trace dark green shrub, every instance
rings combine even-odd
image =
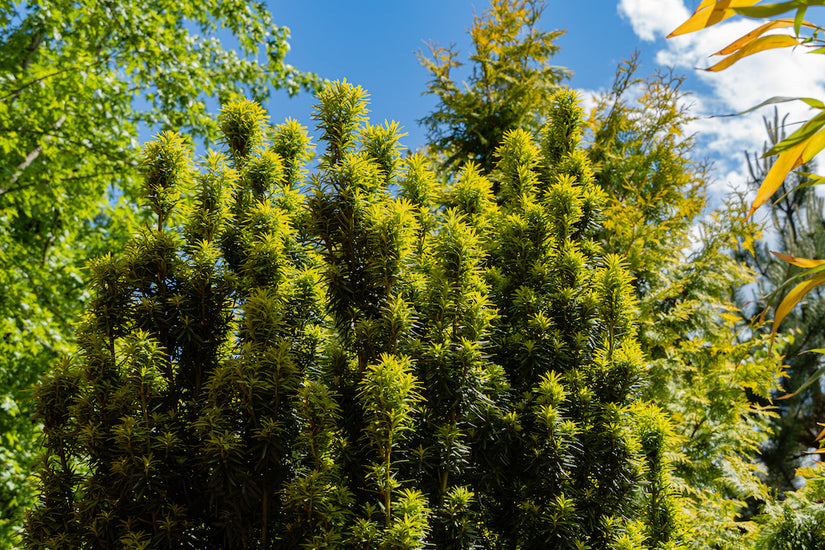
[[[507,134],[498,152],[498,198],[490,181],[471,164],[441,187],[417,155],[400,159],[397,127],[366,124],[365,92],[344,82],[323,91],[315,116],[326,148],[316,171],[306,180],[307,137],[294,122],[270,130],[260,106],[244,101],[227,104],[219,120],[229,155],[210,153],[194,171],[181,138],[167,133],[145,148],[146,202],[156,221],[136,234],[123,257],[94,259],[89,268],[94,297],[76,332],[80,353],[59,363],[37,390],[38,416],[45,426],[40,505],[29,514],[25,539],[30,548],[524,548],[677,548],[681,530],[665,457],[670,428],[658,410],[638,400],[644,363],[635,338],[634,301],[622,263],[593,240],[603,196],[577,143],[581,112],[571,91],[558,92],[540,145],[520,130]]]

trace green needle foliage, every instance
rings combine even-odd
[[[756,547],[760,550],[789,550],[796,549],[813,550],[821,548],[825,545],[825,479],[822,475],[822,468],[820,463],[814,467],[800,468],[796,473],[806,480],[806,484],[799,490],[786,493],[786,498],[782,501],[772,503],[766,507],[763,514],[758,518],[762,524]]]
[[[755,226],[740,222],[742,212],[735,200],[709,212],[706,194],[709,176],[706,166],[691,160],[692,141],[684,132],[691,115],[686,111],[681,78],[667,72],[639,79],[635,56],[619,67],[613,89],[598,99],[587,126],[589,167],[579,157],[562,160],[582,131],[575,123],[551,126],[552,135],[538,138],[538,152],[523,147],[513,148],[510,160],[497,155],[484,131],[494,129],[499,139],[521,131],[537,138],[545,120],[554,120],[553,105],[540,99],[556,87],[563,73],[549,65],[549,58],[531,55],[542,50],[517,47],[530,42],[543,6],[541,2],[495,2],[470,30],[474,45],[502,44],[503,28],[522,28],[506,42],[512,47],[480,49],[471,58],[471,76],[463,88],[457,82],[458,57],[453,48],[434,48],[431,58],[421,60],[433,76],[426,93],[435,93],[440,102],[425,121],[433,141],[431,156],[454,182],[445,204],[463,208],[481,236],[490,231],[497,214],[513,215],[507,204],[520,203],[522,195],[543,197],[547,192],[539,183],[556,177],[558,163],[579,182],[593,179],[602,192],[600,225],[587,234],[564,220],[587,219],[588,202],[569,202],[564,184],[552,193],[561,201],[543,210],[531,203],[524,206],[512,230],[515,235],[494,254],[513,254],[543,234],[521,218],[550,215],[556,232],[575,240],[589,235],[569,262],[574,266],[591,257],[589,250],[599,244],[602,256],[616,255],[630,274],[637,313],[638,346],[646,358],[643,395],[670,415],[677,443],[671,454],[674,480],[687,498],[681,502],[691,522],[691,544],[701,548],[740,548],[751,543],[756,524],[749,519],[772,498],[759,476],[759,449],[769,437],[771,411],[767,403],[781,376],[781,368],[762,337],[751,339],[756,328],[740,324],[734,301],[736,289],[754,279],[748,268],[730,257],[740,245],[753,246]],[[493,288],[500,321],[547,290],[543,284],[519,288],[539,275],[533,262],[543,256],[539,245],[532,245],[506,278],[513,287]],[[486,75],[498,75],[496,62],[507,57],[509,70],[534,69],[518,78],[504,79],[492,91],[484,87]],[[521,337],[532,348],[542,341],[509,328],[501,363],[522,353],[513,348]],[[465,185],[471,169],[492,181],[489,187]],[[530,361],[511,367],[529,378]],[[460,159],[473,159],[477,165],[459,172]],[[556,352],[539,347],[531,353],[555,356]],[[530,326],[530,317],[521,316],[517,325]],[[611,310],[601,310],[600,315],[611,317]],[[582,287],[594,282],[584,277]]]
[[[470,163],[447,185],[440,188],[420,155],[400,159],[397,126],[367,124],[365,91],[342,81],[323,90],[315,114],[325,150],[318,171],[305,180],[306,135],[294,121],[271,129],[257,104],[240,100],[225,105],[218,120],[228,154],[211,152],[194,168],[183,139],[166,133],[144,148],[144,206],[152,217],[121,254],[94,259],[89,272],[94,296],[78,328],[78,353],[59,361],[37,389],[37,414],[45,429],[39,505],[27,517],[25,541],[28,548],[304,548],[401,549],[678,548],[685,537],[669,464],[672,431],[662,411],[642,401],[644,360],[636,336],[636,301],[624,260],[605,253],[596,238],[606,196],[595,184],[587,157],[579,146],[581,110],[572,91],[555,94],[540,143],[523,131],[508,132],[496,153],[499,181],[508,198],[496,203],[491,181]]]

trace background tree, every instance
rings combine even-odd
[[[306,137],[294,122],[279,126],[271,139],[262,108],[249,101],[230,102],[218,119],[228,154],[210,153],[194,173],[184,140],[168,132],[144,148],[144,203],[152,216],[120,256],[108,255],[91,262],[93,298],[78,330],[78,353],[57,363],[37,390],[37,414],[45,426],[40,503],[29,515],[25,537],[28,548],[387,548],[527,548],[566,547],[675,548],[683,537],[667,459],[670,432],[664,415],[639,400],[641,368],[628,275],[618,257],[604,257],[594,235],[603,195],[594,184],[585,154],[578,146],[581,111],[572,92],[557,93],[540,146],[526,132],[509,133],[497,154],[503,188],[521,191],[499,206],[490,192],[491,183],[470,163],[448,187],[429,194],[434,177],[415,155],[401,162],[395,126],[371,127],[364,118],[366,93],[344,82],[324,89],[315,115],[326,151],[306,193],[299,177]],[[538,151],[558,152],[547,161]]]
[[[669,413],[680,444],[674,463],[674,477],[683,490],[694,536],[693,545],[700,548],[740,548],[751,544],[748,534],[756,529],[747,504],[769,500],[769,494],[756,475],[759,446],[768,438],[768,411],[751,397],[769,398],[780,372],[764,337],[751,340],[752,330],[741,324],[733,301],[736,289],[752,280],[749,271],[729,254],[743,242],[752,244],[754,225],[741,222],[741,206],[734,200],[725,201],[715,212],[707,212],[706,188],[709,175],[705,166],[689,161],[693,140],[683,132],[691,117],[684,107],[682,79],[666,72],[643,78],[637,77],[635,56],[619,67],[613,89],[598,99],[590,121],[593,141],[589,152],[596,168],[596,180],[609,197],[601,239],[607,249],[622,256],[627,261],[640,307],[639,340],[648,362],[646,397]]]
[[[825,257],[825,220],[823,216],[823,201],[812,187],[804,185],[808,176],[791,173],[777,190],[779,198],[767,212],[765,223],[766,239],[756,242],[752,250],[739,249],[739,255],[759,276],[753,295],[744,295],[741,300],[749,303],[744,312],[755,319],[768,305],[768,297],[788,280],[803,270],[788,263],[775,261],[772,251],[796,257],[813,258]],[[794,490],[795,471],[806,451],[818,447],[816,439],[821,429],[817,423],[825,419],[825,401],[820,384],[811,384],[790,398],[775,401],[781,415],[773,421],[774,432],[760,454],[768,470],[768,483],[783,492]],[[798,307],[788,313],[778,333],[791,336],[783,352],[786,376],[775,397],[793,393],[818,371],[822,362],[821,354],[803,352],[825,347],[822,335],[825,328],[825,296],[820,288],[814,288]],[[773,159],[760,157],[756,153],[747,155],[750,175],[749,188],[758,190],[773,165]],[[775,109],[773,119],[764,119],[768,138],[763,154],[785,138],[785,120]],[[802,173],[815,172],[815,166],[813,160],[799,167]]]
[[[284,64],[289,29],[275,26],[263,3],[203,2],[32,1],[22,2],[0,1],[0,265],[0,447],[4,467],[0,476],[0,544],[9,544],[10,529],[19,522],[18,510],[27,501],[23,481],[31,467],[30,453],[34,433],[25,391],[46,369],[47,364],[67,349],[71,325],[87,296],[80,269],[87,257],[121,248],[134,217],[131,205],[136,198],[138,178],[136,140],[139,129],[185,128],[192,141],[214,142],[219,136],[210,108],[240,92],[263,101],[272,89],[285,88],[291,94],[317,86],[318,78]]]
[[[425,94],[435,94],[440,106],[421,121],[428,131],[431,152],[444,156],[443,166],[452,174],[468,160],[475,161],[485,173],[491,173],[496,163],[491,153],[502,141],[504,135],[509,129],[521,128],[535,134],[543,125],[548,112],[551,97],[561,81],[570,74],[566,69],[550,65],[550,58],[560,49],[555,43],[562,31],[547,32],[541,29],[539,22],[545,7],[544,0],[494,0],[482,16],[474,16],[474,23],[470,31],[473,47],[470,57],[471,71],[466,80],[460,80],[462,63],[454,46],[445,47],[431,44],[429,56],[419,51],[419,59],[431,76]]]
[[[821,467],[805,467],[796,472],[807,481],[800,490],[786,493],[786,499],[769,504],[760,518],[762,525],[756,547],[760,550],[777,549],[781,550],[804,549],[817,549],[822,547],[825,541],[825,481],[821,474]]]
[[[755,523],[742,523],[741,512],[750,517],[748,502],[767,499],[767,490],[756,476],[756,454],[767,433],[767,410],[752,402],[752,395],[768,396],[775,385],[779,369],[767,353],[764,340],[748,342],[749,329],[738,324],[733,300],[735,288],[751,280],[746,267],[732,260],[729,254],[743,238],[752,243],[751,225],[726,222],[725,212],[740,211],[733,200],[702,224],[699,219],[707,210],[706,190],[709,176],[706,166],[690,159],[693,142],[683,131],[691,116],[685,109],[681,77],[665,72],[640,79],[635,56],[620,66],[612,90],[598,99],[588,122],[589,150],[595,184],[605,192],[602,219],[594,240],[627,263],[639,309],[639,343],[647,361],[645,395],[672,416],[679,440],[673,472],[688,499],[683,502],[692,518],[694,545],[708,547],[721,544],[733,549],[746,544],[742,527],[754,531]],[[499,203],[515,200],[524,192],[522,186],[501,183],[517,174],[515,167],[497,166],[493,148],[479,147],[476,158],[486,158],[487,176],[497,184],[486,192],[489,200]],[[502,130],[535,132],[532,122],[548,115],[539,102],[508,105],[509,109],[532,114]],[[472,110],[460,111],[444,100],[427,120],[456,116],[467,128],[481,120]],[[442,136],[437,151],[460,150],[471,140],[458,133]],[[471,31],[475,41],[489,31],[479,18]],[[468,87],[464,93],[476,95],[465,104],[484,101],[482,90]],[[522,24],[538,25],[539,21],[515,11]],[[511,63],[528,63],[527,51],[521,51]],[[541,156],[552,159],[557,153],[553,148],[542,148]],[[473,58],[475,75],[484,73],[482,62]],[[450,168],[451,158],[435,158]],[[523,274],[514,280],[530,280],[531,275]],[[508,313],[513,306],[508,303],[501,310]],[[693,232],[700,228],[698,243]]]
[[[760,0],[743,0],[732,3],[727,0],[703,0],[691,17],[671,33],[668,37],[699,31],[736,15],[752,19],[760,19],[794,12],[794,18],[776,19],[763,23],[718,52],[726,57],[706,70],[713,71],[723,70],[744,57],[769,49],[796,47],[808,48],[810,53],[819,54],[825,53],[820,35],[822,28],[804,19],[809,6],[807,2],[790,2],[756,5]],[[825,113],[819,112],[762,156],[777,156],[776,160],[767,172],[748,213],[749,218],[762,205],[766,203],[786,181],[788,174],[811,160],[825,148]],[[804,270],[786,281],[774,296],[784,296],[777,306],[771,336],[775,336],[782,321],[805,296],[825,281],[825,260],[794,257],[780,254],[781,259]],[[825,103],[817,98],[773,97],[745,112],[747,112],[772,104],[798,100],[819,111],[825,110]],[[823,365],[796,390],[801,391],[820,380],[825,371]],[[823,183],[822,176],[810,175],[811,180],[803,185],[818,185]],[[773,30],[793,27],[793,34],[766,34]],[[792,283],[796,284],[788,292],[784,292]]]

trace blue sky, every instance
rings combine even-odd
[[[709,115],[742,111],[774,95],[825,97],[825,56],[792,55],[789,51],[765,52],[740,62],[722,73],[699,72],[695,67],[708,66],[708,55],[760,24],[735,18],[705,31],[669,40],[663,38],[693,12],[699,0],[547,0],[542,25],[546,30],[564,29],[568,31],[558,42],[562,48],[554,63],[572,69],[575,75],[569,83],[587,98],[611,85],[617,64],[639,49],[643,74],[650,74],[658,67],[674,67],[677,73],[687,75],[688,100],[697,119],[688,130],[698,136],[697,158],[710,158],[715,164],[712,186],[714,193],[743,185],[746,175],[743,150],[759,150],[765,138],[761,117],[770,111],[732,118],[713,118]],[[462,52],[469,52],[468,28],[472,25],[474,9],[479,15],[488,5],[486,1],[444,0],[419,0],[402,2],[390,0],[271,0],[269,6],[277,23],[291,28],[291,50],[285,60],[303,70],[313,71],[331,80],[344,78],[365,88],[371,95],[370,114],[373,123],[396,119],[409,135],[401,141],[413,150],[425,142],[426,136],[416,122],[433,109],[434,98],[421,95],[428,77],[414,55],[431,40],[443,44],[455,43]],[[291,99],[281,92],[267,105],[274,124],[289,116],[312,129],[311,108],[315,100],[307,95]],[[788,104],[794,122],[811,116],[800,106]]]

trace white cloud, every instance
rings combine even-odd
[[[704,30],[666,40],[660,40],[690,16],[683,0],[619,0],[618,11],[628,19],[638,37],[644,40],[656,40],[654,47],[659,47],[655,57],[658,64],[676,67],[703,83],[706,91],[696,92],[689,99],[695,104],[692,113],[699,117],[688,129],[697,135],[699,145],[698,156],[714,159],[716,167],[716,189],[739,187],[746,181],[747,173],[744,151],[761,151],[766,138],[762,116],[772,116],[772,110],[765,108],[747,115],[732,117],[717,117],[747,110],[774,96],[825,98],[825,56],[807,54],[786,49],[762,52],[741,60],[723,71],[713,72],[698,70],[712,65],[722,58],[709,56],[756,27],[760,22],[734,18]],[[810,118],[812,111],[800,101],[778,105],[780,113],[790,113],[788,133],[798,128],[798,123]]]
[[[681,0],[620,0],[618,10],[621,15],[629,20],[637,36],[646,41],[652,41],[659,37],[664,37],[686,20],[690,14]]]

